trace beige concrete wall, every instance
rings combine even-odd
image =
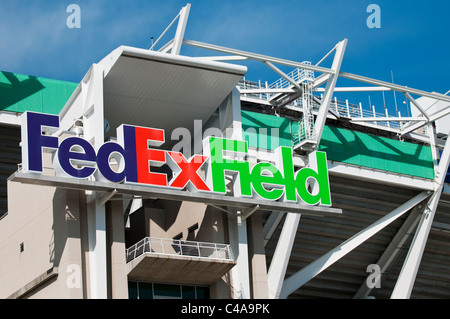
[[[224,216],[224,212],[202,203],[169,201],[157,201],[156,203],[144,202],[144,209],[145,215],[136,218],[136,223],[145,223],[146,231],[146,236],[164,238],[172,238],[182,233],[181,240],[189,240],[207,242],[226,243],[227,241],[226,223]],[[198,229],[188,233],[188,228],[198,223]]]
[[[9,214],[0,221],[0,298],[68,298],[72,299],[89,298],[88,245],[86,199],[83,191],[67,190],[9,182],[8,187]],[[127,275],[125,252],[123,210],[122,201],[114,201],[107,204],[108,270],[109,274],[108,278],[109,298],[128,298]],[[24,242],[24,252],[19,252],[20,242]]]
[[[63,298],[78,299],[83,298],[86,290],[85,287],[86,282],[83,276],[84,258],[81,242],[81,211],[83,208],[80,204],[80,197],[85,195],[77,191],[73,191],[58,189],[55,193],[53,204],[53,233],[54,241],[52,254],[53,264],[58,270],[58,277],[50,284],[39,288],[27,295],[28,298]]]
[[[86,289],[83,274],[84,265],[85,261],[81,246],[81,213],[83,207],[80,203],[80,199],[85,193],[77,191],[71,191],[36,185],[18,183],[8,181],[8,213],[0,222],[0,298],[82,298]],[[43,153],[44,175],[54,175],[51,160],[51,154]],[[21,253],[19,248],[22,242],[24,249]]]
[[[54,188],[47,188],[43,190],[36,186],[8,182],[8,215],[3,218],[0,223],[0,298],[6,298],[30,282],[44,273],[53,266],[52,257],[52,248],[54,244],[53,231],[53,206],[52,202],[54,193]],[[19,248],[22,242],[24,246],[24,251],[20,253]]]
[[[5,298],[10,296],[32,298],[83,298],[82,282],[81,274],[82,264],[80,242],[79,205],[79,193],[75,191],[58,190],[52,187],[45,187],[12,182],[8,182],[8,215],[0,223],[0,232],[1,236],[0,259],[0,297]],[[45,273],[51,273],[55,275],[43,284],[39,285]],[[23,295],[27,289],[37,285],[39,286]],[[22,242],[24,249],[21,253],[19,248]],[[69,285],[74,287],[69,289]]]

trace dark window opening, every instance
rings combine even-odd
[[[21,135],[19,127],[9,126],[2,126],[0,128],[0,219],[6,215],[8,210],[7,199],[7,180],[11,174],[17,171],[19,162],[21,164],[21,151],[20,147]]]
[[[209,287],[198,286],[190,285],[181,285],[169,284],[153,283],[129,281],[128,286],[129,299],[210,299]]]

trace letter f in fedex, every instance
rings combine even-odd
[[[42,173],[43,169],[43,165],[42,154],[45,149],[48,149],[56,151],[58,148],[58,138],[53,136],[45,135],[45,131],[50,133],[56,131],[59,127],[59,116],[55,115],[51,115],[26,111],[22,115],[21,133],[22,135],[22,168],[24,173]]]

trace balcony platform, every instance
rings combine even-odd
[[[146,237],[138,243],[127,249],[127,262],[128,279],[138,281],[157,282],[183,284],[210,285],[216,282],[228,272],[236,263],[233,259],[228,245],[222,244],[191,242],[186,242],[169,239],[152,238]]]
[[[209,258],[187,256],[151,253],[144,253],[127,264],[128,270],[128,280],[171,283],[182,284],[210,285],[216,282],[228,272],[237,262],[230,260],[208,259]]]

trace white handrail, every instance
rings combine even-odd
[[[153,253],[160,254],[177,255],[212,259],[233,260],[233,257],[230,245],[217,243],[213,243],[190,241],[186,241],[164,238],[145,237],[141,240],[127,249],[126,252],[127,262],[128,262],[145,253]]]
[[[331,103],[331,108],[337,112],[340,116],[353,119],[370,117],[371,118],[376,117],[385,118],[390,117],[388,114],[377,112],[373,109],[369,110],[363,109],[361,104],[358,105],[347,102],[339,101],[335,99]],[[398,121],[397,116],[392,116],[393,120],[391,121],[375,121],[372,123],[379,126],[399,128],[409,120],[405,118],[405,122]],[[266,87],[257,82],[246,80],[241,80],[238,84],[239,87],[245,89],[265,89]],[[270,101],[271,97],[276,93],[259,93],[245,93],[244,96],[255,98],[262,100]],[[269,88],[285,88],[289,82],[282,78],[269,85]],[[302,107],[302,103],[301,98],[292,101],[289,105]],[[291,77],[295,80],[302,76],[293,73],[300,72],[296,69],[287,75]],[[321,105],[314,101],[313,106],[313,110],[317,111]]]

